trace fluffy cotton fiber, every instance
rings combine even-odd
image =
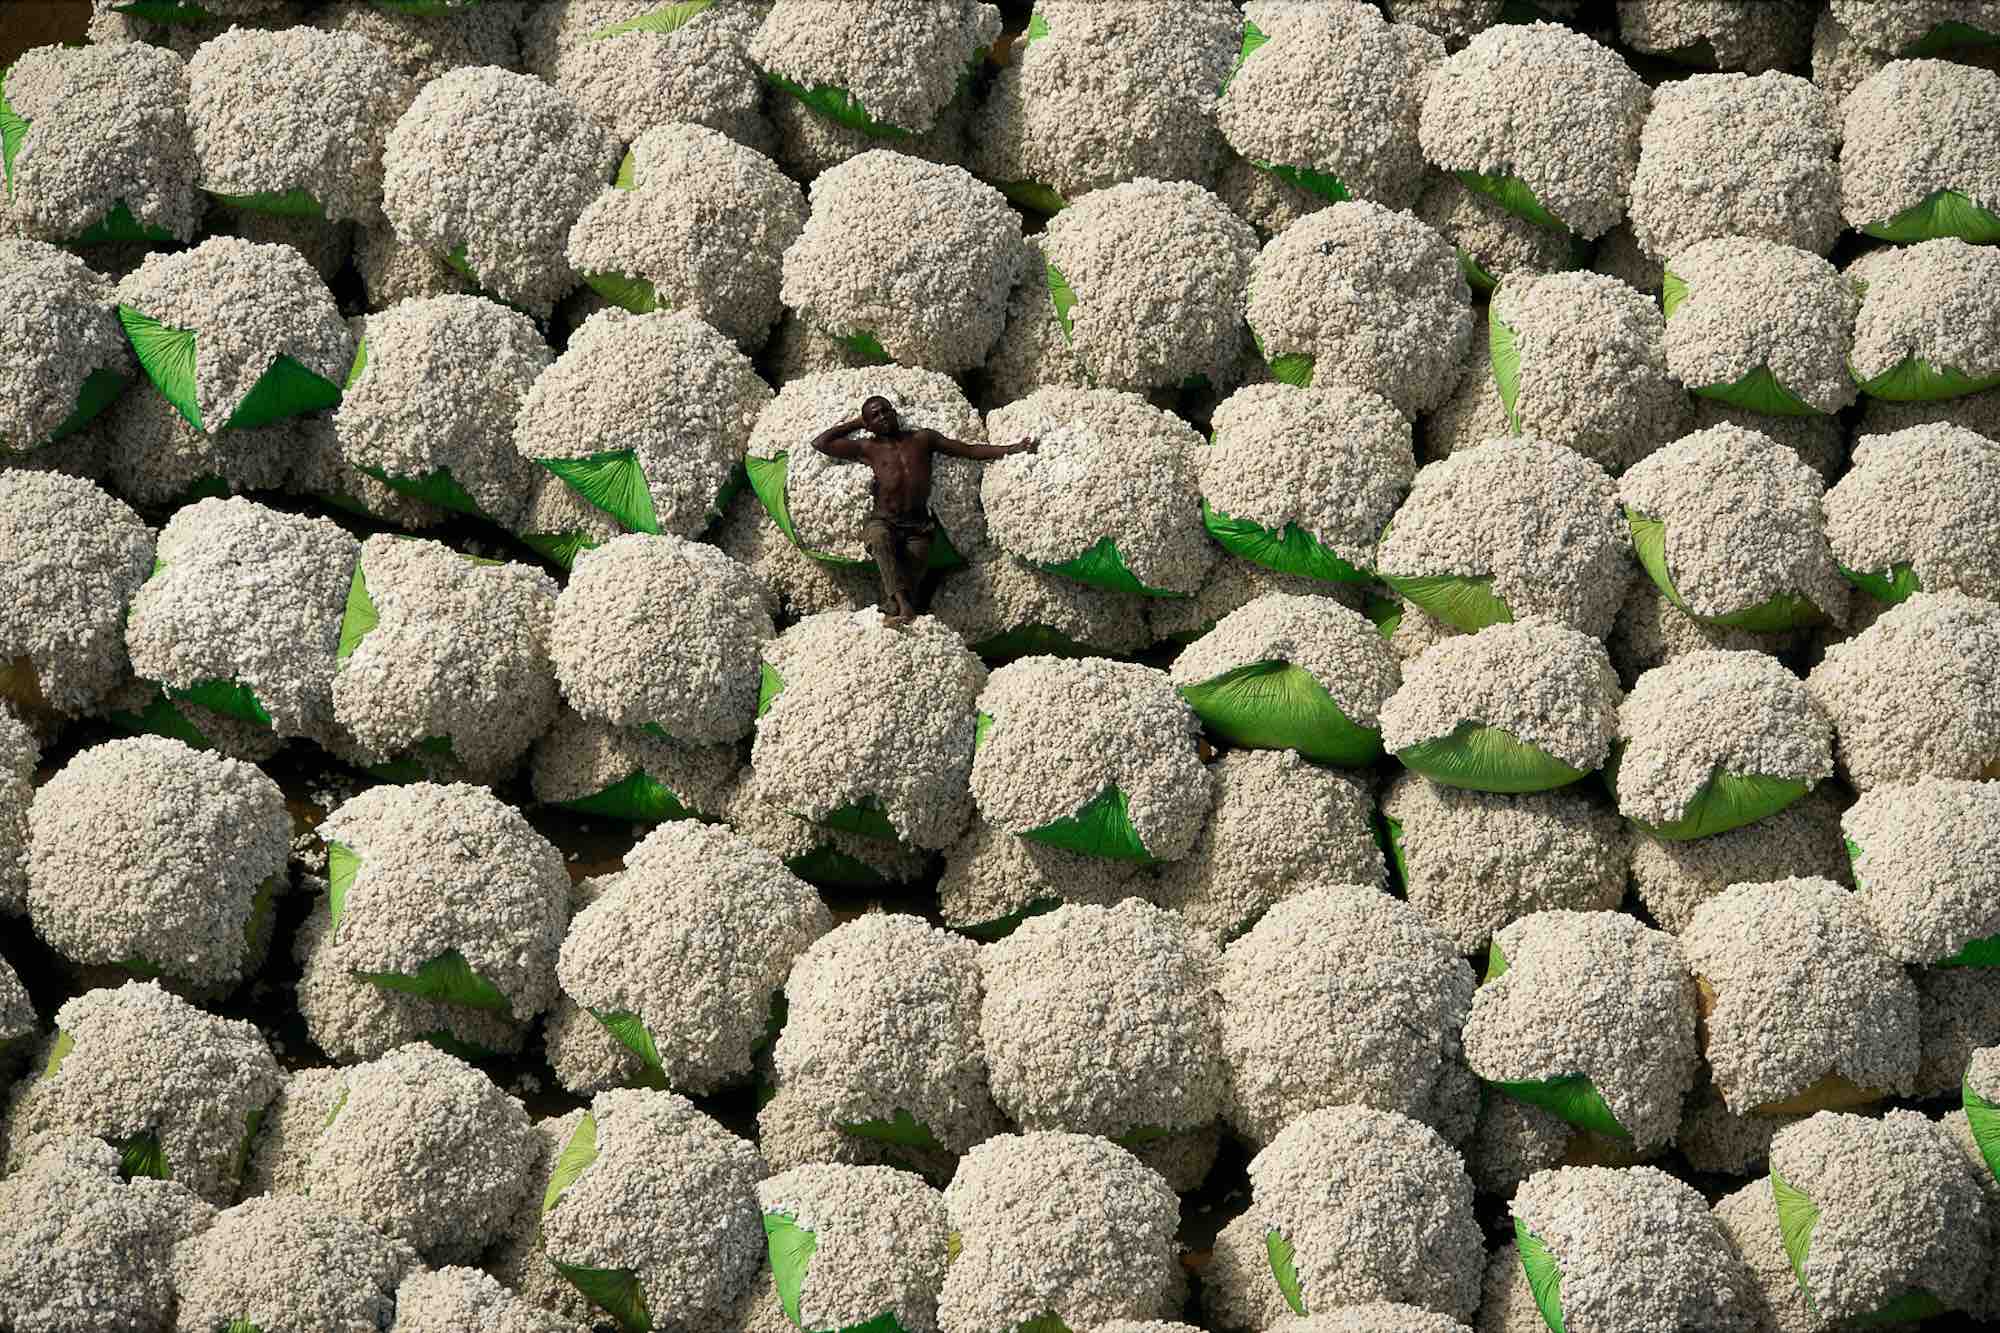
[[[1902,243],[1953,235],[1977,244],[2000,240],[2000,122],[2000,73],[1948,60],[1896,60],[1864,81],[1844,101],[1845,136],[1841,151],[1842,209],[1849,226],[1874,236]]]
[[[1986,952],[1988,939],[2000,934],[2000,884],[1993,881],[2000,838],[2000,783],[1925,779],[1868,790],[1842,817],[1842,832],[1852,858],[1857,897],[1886,953],[1903,963],[1929,964]]]
[[[511,438],[523,399],[554,357],[528,317],[488,300],[467,295],[408,300],[357,322],[358,356],[334,420],[341,453],[349,464],[408,494],[511,526],[517,522],[537,476],[532,464],[512,447]]]
[[[1822,255],[1830,251],[1841,232],[1840,120],[1827,96],[1809,82],[1787,73],[1701,75],[1662,84],[1653,94],[1632,189],[1629,227],[1641,253],[1655,263],[1668,262],[1699,242],[1732,236],[1765,240]],[[1718,8],[1707,0],[1697,0],[1705,11]],[[1777,8],[1759,0],[1758,9]]]
[[[276,1095],[284,1079],[264,1039],[251,1023],[213,1016],[166,992],[156,983],[134,981],[116,989],[94,990],[67,1000],[56,1013],[56,1032],[38,1066],[41,1075],[14,1095],[0,1130],[0,1162],[10,1173],[25,1165],[35,1135],[61,1131],[103,1140],[121,1152],[136,1173],[173,1179],[216,1207],[225,1207],[237,1198],[245,1150],[257,1116]]]
[[[770,6],[760,0],[725,0],[699,11],[676,11],[653,0],[552,0],[523,6],[521,22],[522,68],[551,82],[561,94],[620,141],[629,143],[662,124],[684,122],[703,125],[761,152],[771,149],[771,128],[764,114],[764,85],[746,50]],[[655,14],[684,20],[662,31],[659,22],[637,22]]]
[[[1653,302],[1621,281],[1591,272],[1515,276],[1496,291],[1488,311],[1494,376],[1514,432],[1571,448],[1617,474],[1640,461],[1685,431],[1692,408],[1687,393],[1668,371],[1665,348],[1665,321]]]
[[[1522,918],[1494,933],[1487,979],[1474,997],[1463,1035],[1467,1063],[1481,1078],[1519,1099],[1563,1111],[1543,1100],[1542,1089],[1550,1082],[1584,1078],[1626,1145],[1641,1150],[1671,1141],[1680,1123],[1682,1101],[1694,1084],[1698,1061],[1695,987],[1675,939],[1618,912],[1545,911]],[[1602,1122],[1584,1127],[1609,1130]]]
[[[54,442],[87,424],[134,377],[136,369],[115,311],[115,288],[78,258],[51,245],[29,241],[0,241],[0,306],[14,313],[14,319],[0,335],[0,460]]]
[[[866,337],[897,363],[956,374],[979,366],[1003,329],[1007,298],[1025,263],[1020,219],[999,193],[958,167],[930,164],[886,149],[863,154],[822,174],[810,188],[811,213],[799,238],[785,251],[782,301],[810,322],[843,339]]]
[[[1608,911],[1617,909],[1625,892],[1628,837],[1614,809],[1571,792],[1500,794],[1442,786],[1411,772],[1398,776],[1381,797],[1396,873],[1406,900],[1462,954],[1482,954],[1496,930],[1533,913],[1553,910]]]
[[[1131,394],[1107,390],[1047,388],[990,415],[986,432],[996,440],[1037,439],[1039,450],[986,465],[979,488],[993,541],[1007,552],[1050,571],[1116,591],[1181,598],[1197,592],[1217,555],[1203,527],[1196,476],[1201,439],[1185,422]]]
[[[695,124],[671,124],[647,130],[630,148],[627,161],[631,179],[627,188],[604,190],[583,212],[569,234],[568,258],[587,283],[629,310],[685,310],[734,339],[746,352],[760,348],[785,310],[779,299],[783,256],[804,229],[808,212],[802,194],[768,158],[710,129]]]
[[[1771,881],[1794,875],[1852,883],[1840,830],[1841,802],[1830,783],[1774,813],[1740,828],[1693,840],[1664,840],[1641,835],[1631,838],[1630,868],[1633,891],[1660,928],[1676,934],[1684,932],[1698,907],[1733,884]]]
[[[1541,617],[1597,637],[1609,632],[1631,579],[1630,545],[1618,515],[1615,484],[1598,464],[1548,439],[1534,437],[1493,439],[1425,466],[1384,532],[1371,566],[1402,595],[1455,627],[1473,632],[1498,619]]]
[[[1267,1144],[1300,1115],[1326,1107],[1354,1104],[1403,1113],[1457,1143],[1470,1132],[1480,1096],[1464,1064],[1458,1037],[1473,995],[1474,976],[1453,945],[1413,909],[1364,883],[1320,884],[1289,896],[1225,950],[1217,984],[1221,1000],[1221,1040],[1227,1075],[1226,1120],[1252,1144]]]
[[[1860,292],[1823,258],[1782,244],[1748,237],[1731,237],[1701,242],[1670,255],[1665,350],[1669,372],[1696,394],[1777,415],[1832,415],[1853,402],[1858,394],[1848,370],[1853,324],[1860,307]]]
[[[671,1087],[704,1094],[750,1074],[753,1053],[765,1038],[772,1002],[795,958],[832,923],[812,888],[783,867],[776,857],[729,830],[686,820],[660,825],[625,860],[625,870],[572,922],[562,945],[558,973],[564,993],[593,1014],[643,1058],[653,1076]]]
[[[2000,445],[1988,436],[1950,424],[1913,425],[1892,434],[1864,434],[1856,444],[1852,469],[1828,491],[1824,503],[1827,537],[1836,563],[1847,577],[1879,600],[1896,600],[1916,590],[1954,590],[1985,599],[2000,596]]]
[[[292,824],[277,785],[251,764],[197,751],[164,736],[112,741],[83,752],[37,792],[29,812],[28,911],[38,935],[61,954],[77,963],[127,965],[145,976],[155,972],[202,989],[229,990],[260,964],[270,939],[270,896],[283,885]]]
[[[428,83],[392,129],[384,147],[384,211],[401,239],[452,259],[496,297],[545,318],[577,280],[564,251],[570,226],[614,172],[618,141],[584,116],[568,98],[531,76],[484,66],[455,70]],[[503,179],[510,187],[496,191],[488,183]]]
[[[1171,860],[1191,852],[1209,813],[1212,777],[1201,765],[1196,745],[1198,723],[1162,671],[1099,659],[1071,662],[1037,656],[997,670],[978,698],[978,712],[989,719],[972,765],[971,790],[985,821],[1006,832],[1039,836],[1057,846],[1139,860]],[[1114,807],[1125,827],[1112,835],[1117,846],[1083,845],[1050,828],[1102,804]]]
[[[176,1247],[175,1271],[179,1300],[179,1328],[215,1328],[241,1322],[260,1329],[298,1333],[308,1329],[386,1327],[394,1318],[397,1284],[419,1261],[409,1246],[385,1237],[366,1222],[348,1217],[319,1200],[295,1196],[253,1198],[220,1214],[214,1225]]]
[[[1361,200],[1332,206],[1301,220],[1266,245],[1251,271],[1247,318],[1261,354],[1277,377],[1291,383],[1342,384],[1385,395],[1408,417],[1432,409],[1448,397],[1473,334],[1470,289],[1451,244],[1413,216]]]
[[[956,839],[973,813],[967,778],[973,769],[974,705],[986,683],[986,670],[941,621],[926,617],[900,633],[883,625],[879,610],[831,612],[807,618],[769,644],[763,668],[780,686],[759,718],[753,756],[763,797],[805,818],[823,823],[863,821],[862,831],[904,839],[924,849],[942,849]]]
[[[749,46],[749,56],[782,93],[803,100],[808,108],[825,115],[838,107],[840,120],[893,143],[930,129],[967,80],[967,69],[1001,33],[1001,13],[995,5],[968,0],[868,0],[850,7],[839,24],[830,25],[815,0],[777,0]]]
[[[2000,312],[1987,297],[2000,279],[2000,253],[1953,238],[1877,250],[1856,260],[1846,272],[1862,283],[1863,300],[1856,324],[1851,369],[1863,392],[1873,397],[1899,401],[1952,398],[2000,385]]]
[[[1497,197],[1507,206],[1544,225],[1565,227],[1589,241],[1605,233],[1623,218],[1639,157],[1641,128],[1649,110],[1646,87],[1617,54],[1580,33],[1550,22],[1491,27],[1444,61],[1428,85],[1420,123],[1420,139],[1427,159]]]
[[[416,95],[416,84],[395,69],[388,52],[362,36],[298,27],[275,31],[234,28],[203,44],[189,63],[189,117],[204,191],[245,207],[349,221],[367,221],[378,213],[382,200],[382,156],[388,131]]]
[[[0,661],[17,671],[24,658],[33,682],[29,697],[64,714],[86,712],[122,683],[128,672],[123,617],[154,562],[154,534],[134,511],[87,480],[51,471],[0,469],[0,570],[10,594],[0,601]]]

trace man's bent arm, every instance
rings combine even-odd
[[[812,441],[812,448],[821,453],[834,458],[846,460],[855,460],[864,456],[861,442],[845,438],[863,427],[863,423],[858,419],[841,424],[824,431]]]

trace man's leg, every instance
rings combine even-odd
[[[908,596],[908,612],[913,618],[922,612],[917,600],[928,573],[930,555],[934,538],[934,528],[927,525],[908,534],[903,545],[903,561],[905,573],[905,586]]]
[[[877,565],[882,585],[882,612],[885,618],[895,621],[906,620],[915,614],[909,604],[907,581],[899,548],[900,543],[893,525],[881,517],[871,517],[863,527],[863,543]]]

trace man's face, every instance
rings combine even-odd
[[[900,424],[896,411],[885,399],[872,398],[863,404],[861,414],[863,422],[867,429],[878,436],[895,432]]]

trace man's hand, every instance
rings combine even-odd
[[[1010,447],[1009,452],[1016,454],[1033,454],[1038,452],[1039,445],[1037,441],[1032,438],[1025,438]]]

